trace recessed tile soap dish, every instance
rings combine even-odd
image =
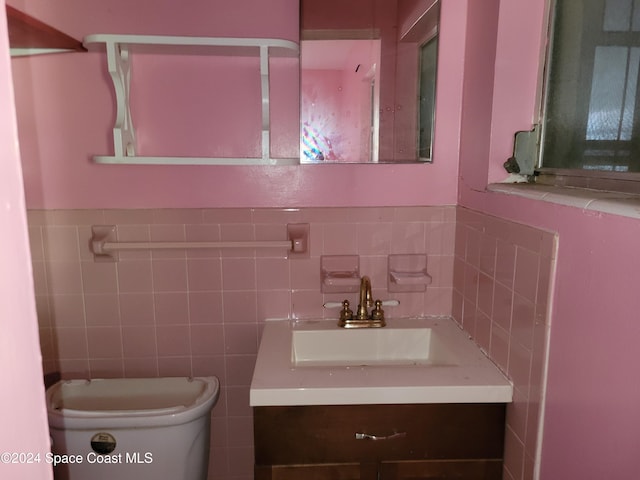
[[[388,290],[395,293],[404,292],[422,292],[426,290],[427,285],[431,283],[432,278],[427,272],[427,254],[395,254],[388,257]]]
[[[321,289],[322,293],[351,293],[359,291],[360,284],[359,257],[356,255],[335,255],[333,256],[321,256]]]

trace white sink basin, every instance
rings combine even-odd
[[[283,320],[266,322],[259,348],[250,391],[250,406],[434,403],[503,403],[512,401],[513,385],[454,321],[447,317],[388,319],[386,328],[346,329],[338,327],[335,320]]]
[[[326,322],[302,322],[294,325],[292,332],[292,364],[299,367],[310,366],[354,366],[393,365],[456,365],[455,355],[446,347],[432,328],[425,327],[421,328],[395,328],[391,327],[377,328],[339,329]]]

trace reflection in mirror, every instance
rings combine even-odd
[[[301,0],[301,134],[300,163],[348,162],[352,163],[407,162],[431,162],[435,104],[435,86],[438,42],[439,0]]]
[[[345,162],[355,159],[366,161],[377,161],[377,144],[379,93],[377,77],[377,66],[380,60],[380,40],[302,40],[301,46],[303,53],[301,63],[301,161],[314,162],[326,161]]]
[[[423,44],[420,48],[419,96],[419,117],[418,122],[419,146],[419,159],[422,161],[430,161],[432,157],[433,130],[435,106],[435,90],[437,58],[437,47],[438,41],[437,36]]]

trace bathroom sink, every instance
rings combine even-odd
[[[337,320],[320,319],[296,320],[272,320],[265,322],[250,389],[250,405],[258,406],[435,403],[503,403],[512,401],[513,385],[470,338],[450,317],[420,317],[416,318],[387,319],[387,326],[380,328],[345,329],[337,326]]]
[[[292,364],[299,367],[310,366],[355,366],[392,365],[455,365],[455,356],[447,348],[432,328],[396,328],[392,327],[378,328],[350,329],[336,328],[331,322],[310,322],[295,324],[292,331]]]

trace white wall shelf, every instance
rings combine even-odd
[[[280,39],[170,36],[97,34],[84,37],[83,45],[89,50],[106,49],[108,70],[113,82],[116,100],[116,116],[113,130],[114,156],[94,156],[94,162],[115,164],[198,165],[289,165],[298,163],[298,159],[284,159],[270,158],[270,115],[269,58],[278,57],[299,57],[299,47],[297,43]],[[131,53],[147,53],[193,55],[239,56],[254,56],[260,58],[261,94],[261,156],[256,158],[157,157],[137,156],[136,136],[130,108]]]

